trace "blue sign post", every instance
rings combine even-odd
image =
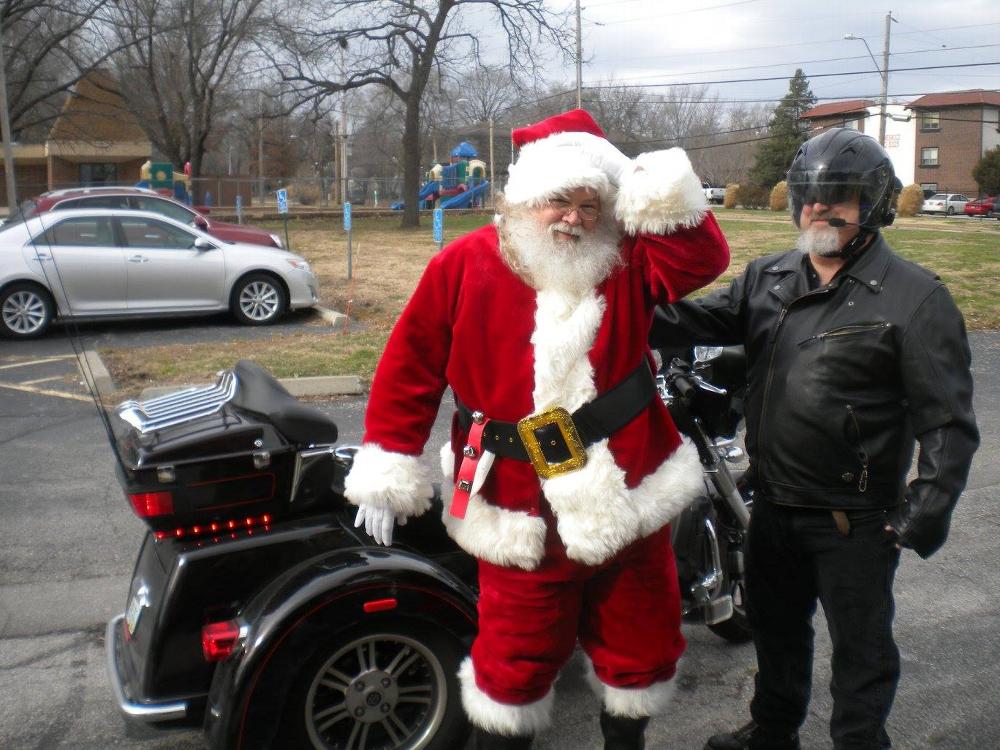
[[[353,263],[352,254],[352,215],[350,202],[343,203],[343,224],[345,232],[347,232],[347,276],[348,280],[352,279],[352,267]]]
[[[288,211],[288,196],[287,189],[280,189],[276,191],[278,211],[284,217],[285,239],[285,249],[290,251],[290,247],[288,231],[288,221],[287,217]]]
[[[444,211],[440,207],[433,210],[433,237],[438,246],[439,252],[443,246],[444,215]]]

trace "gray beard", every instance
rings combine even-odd
[[[801,233],[797,239],[796,246],[798,250],[805,254],[814,254],[821,257],[835,257],[840,253],[842,246],[840,240],[838,229],[834,227],[824,226],[822,227],[812,227]]]
[[[556,239],[551,229],[540,227],[533,212],[516,207],[509,210],[497,220],[501,241],[501,250],[509,265],[536,290],[554,290],[577,297],[591,290],[610,275],[615,268],[622,264],[620,249],[620,236],[613,222],[602,217],[593,230],[583,232],[575,242]]]

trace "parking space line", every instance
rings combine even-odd
[[[59,355],[36,360],[32,360],[23,362],[19,362],[11,364],[0,365],[0,370],[4,370],[21,367],[42,364],[70,359],[76,359],[76,355]]]
[[[4,388],[18,391],[69,399],[91,403],[94,399],[82,395],[58,391],[49,389],[37,388],[31,386],[6,383],[0,382],[0,388]]]
[[[61,380],[65,377],[61,375],[55,375],[57,376],[52,376],[25,381],[21,381],[20,385],[35,385],[39,383]]]

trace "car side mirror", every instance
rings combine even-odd
[[[207,239],[202,237],[197,237],[194,242],[194,248],[200,251],[207,251],[216,249],[216,245]]]

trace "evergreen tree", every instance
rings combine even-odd
[[[799,120],[800,116],[815,105],[816,98],[810,90],[808,80],[801,69],[797,69],[794,75],[790,80],[788,92],[776,107],[768,126],[769,139],[762,142],[757,151],[754,165],[751,171],[750,178],[754,184],[770,188],[783,179],[799,147],[808,137],[808,123]]]
[[[1000,191],[1000,145],[987,152],[973,169],[972,175],[983,192],[988,195],[997,195]]]

